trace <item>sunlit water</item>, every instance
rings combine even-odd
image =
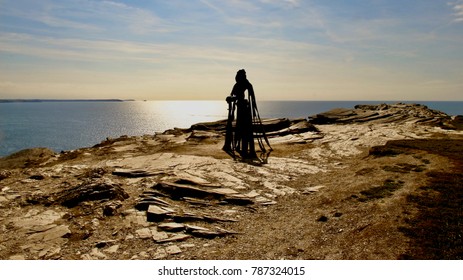
[[[62,150],[68,150],[95,145],[108,137],[118,137],[122,135],[137,135],[152,134],[176,127],[187,128],[196,123],[225,119],[227,115],[227,103],[222,101],[135,101],[133,102],[51,102],[29,103],[0,103],[0,156],[4,156],[19,150],[32,147],[48,147],[58,152]],[[339,107],[350,108],[357,104],[377,104],[382,102],[348,101],[331,101],[327,102],[317,101],[262,101],[257,103],[261,118],[287,117],[291,118],[304,117]],[[435,109],[441,110],[451,115],[463,114],[463,102],[419,102]]]

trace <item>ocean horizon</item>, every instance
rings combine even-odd
[[[142,101],[113,99],[109,100],[22,100],[18,99],[6,101],[0,103],[0,158],[23,149],[38,147],[50,148],[56,152],[94,146],[109,137],[151,135],[173,128],[187,128],[196,123],[221,120],[227,117],[227,103],[223,100],[184,100],[162,101]],[[258,101],[257,104],[261,118],[305,118],[309,116],[336,108],[352,108],[357,104],[406,103],[418,103],[451,115],[463,115],[463,101]]]

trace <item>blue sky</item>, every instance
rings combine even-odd
[[[223,99],[233,87],[235,71],[245,68],[259,100],[463,100],[463,0],[348,0],[293,0],[217,1],[213,0],[129,1],[55,0],[0,0],[0,98],[115,98],[154,99]]]

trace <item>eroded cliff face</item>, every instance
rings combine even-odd
[[[190,129],[172,129],[161,134],[108,139],[95,146],[56,154],[47,149],[31,149],[0,159],[0,241],[0,259],[305,259],[395,259],[405,254],[411,238],[398,229],[418,214],[407,202],[407,197],[427,182],[426,172],[451,170],[455,164],[447,156],[422,149],[390,150],[372,147],[385,145],[389,140],[452,139],[456,148],[462,139],[461,118],[448,116],[420,105],[395,105],[358,106],[354,109],[338,109],[299,120],[277,119],[263,121],[273,149],[266,162],[233,160],[222,149],[226,121],[193,125]]]

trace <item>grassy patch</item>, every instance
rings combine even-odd
[[[369,153],[370,156],[379,157],[384,157],[388,156],[389,157],[393,157],[403,153],[405,152],[400,150],[400,149],[388,147],[387,145],[384,146],[375,146],[370,148]]]
[[[420,139],[418,140],[398,140],[388,141],[385,146],[385,149],[390,149],[397,150],[399,153],[401,149],[403,153],[413,150],[419,150],[426,151],[430,153],[437,154],[448,157],[454,159],[461,158],[461,153],[463,150],[463,139]]]
[[[384,198],[392,196],[394,192],[403,186],[404,182],[400,181],[398,181],[387,179],[389,180],[385,180],[382,186],[376,186],[360,192],[359,196],[354,196],[356,197],[358,201],[363,202]]]
[[[444,172],[430,172],[426,174],[428,178],[427,184],[407,196],[407,203],[419,212],[413,217],[405,220],[405,226],[399,228],[410,240],[410,246],[400,259],[463,259],[463,140],[457,139],[424,139],[422,140],[401,140],[388,142],[387,146],[396,149],[402,149],[406,151],[419,150],[447,157],[453,161],[454,165]]]
[[[427,186],[420,188],[418,192],[408,196],[407,200],[419,209],[419,214],[415,217],[406,221],[407,226],[399,228],[403,233],[412,239],[411,248],[402,258],[407,259],[463,259],[463,165],[460,165],[460,173],[433,172],[428,174],[430,179]]]
[[[462,150],[463,152],[463,139],[419,139],[417,140],[393,140],[389,141],[383,146],[378,146],[370,148],[369,154],[373,156],[392,156],[400,154],[408,154],[412,153],[417,150],[426,151],[430,153],[437,154],[451,158],[458,158]]]
[[[375,171],[375,168],[366,167],[368,168],[364,168],[357,171],[356,172],[355,174],[358,176],[361,176],[369,174]]]
[[[426,169],[424,165],[416,165],[405,163],[400,163],[393,166],[383,166],[383,168],[382,168],[384,171],[400,173],[420,172],[422,172]]]

